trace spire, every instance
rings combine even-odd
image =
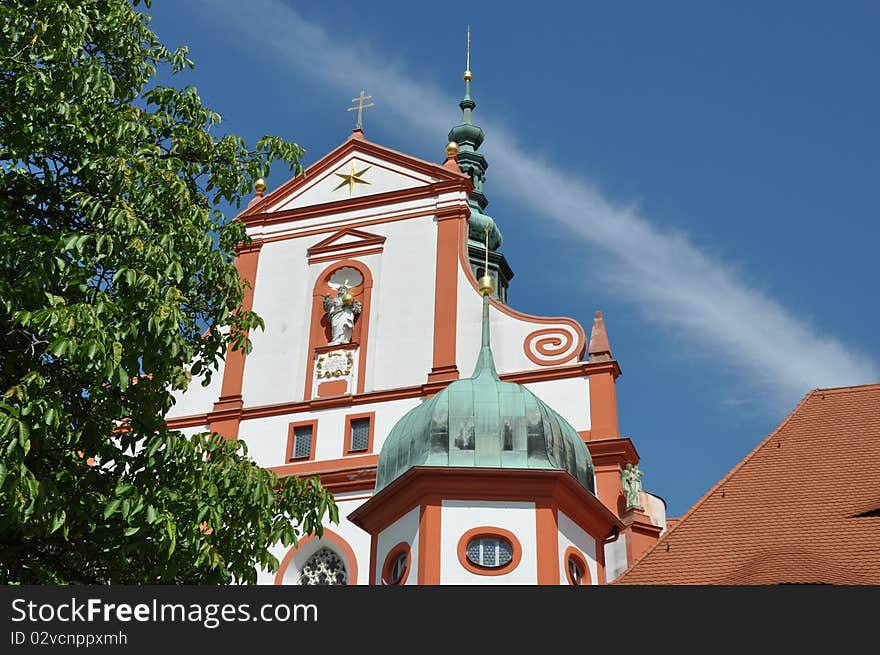
[[[490,293],[483,293],[482,318],[482,334],[481,347],[475,368],[471,377],[474,379],[487,375],[496,380],[499,380],[490,343],[489,311],[490,299]]]
[[[592,328],[589,345],[589,361],[594,362],[611,361],[613,358],[604,320],[602,311],[596,311]]]
[[[456,157],[460,169],[472,179],[473,187],[468,203],[471,211],[469,237],[480,244],[486,225],[490,227],[489,248],[494,251],[498,249],[502,242],[502,236],[493,219],[483,212],[489,203],[483,192],[483,185],[488,164],[484,156],[477,152],[484,139],[484,134],[481,128],[473,123],[473,114],[476,104],[471,97],[471,83],[473,75],[470,69],[470,30],[468,25],[466,68],[463,77],[465,84],[465,95],[458,105],[462,111],[462,122],[449,131],[448,140],[457,144],[458,150]]]
[[[489,224],[485,229],[486,248],[485,253],[485,269],[486,273],[479,281],[479,290],[483,297],[482,316],[482,337],[480,354],[472,377],[476,378],[485,373],[499,380],[495,367],[494,358],[491,350],[490,339],[489,314],[490,297],[494,291],[494,285],[492,277],[488,274],[488,255],[489,251],[488,244],[490,235]]]

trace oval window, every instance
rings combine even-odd
[[[392,585],[400,584],[402,580],[408,564],[408,553],[405,552],[398,555],[394,560],[390,568],[387,584]]]
[[[570,584],[575,585],[581,585],[583,580],[584,572],[580,562],[573,556],[571,554],[568,559],[568,571]]]
[[[409,546],[406,542],[402,542],[390,550],[383,567],[381,580],[383,585],[402,585],[407,580],[410,564],[410,550]]]
[[[471,563],[478,566],[489,568],[496,568],[506,566],[513,558],[513,549],[511,543],[504,538],[493,536],[480,536],[469,541],[466,548],[466,556]]]
[[[575,586],[587,585],[591,585],[591,578],[587,562],[584,556],[580,551],[573,547],[569,547],[564,554],[565,572],[568,583]]]

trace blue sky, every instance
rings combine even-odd
[[[575,317],[589,330],[594,310],[603,309],[614,353],[624,373],[617,383],[621,429],[638,448],[646,487],[667,499],[670,516],[680,515],[775,427],[809,389],[880,381],[877,286],[880,233],[880,85],[879,7],[878,3],[742,2],[513,3],[314,2],[193,0],[183,3],[154,0],[152,26],[168,46],[188,44],[197,67],[175,81],[196,86],[204,102],[224,116],[222,130],[240,134],[252,143],[263,134],[278,134],[307,148],[306,166],[342,142],[354,127],[348,101],[364,88],[377,104],[364,115],[367,139],[423,158],[442,162],[447,130],[459,121],[466,24],[471,24],[474,116],[486,133],[488,211],[504,232],[503,250],[515,272],[509,303],[522,312]],[[271,190],[288,179],[280,166],[267,181]]]

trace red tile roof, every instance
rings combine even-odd
[[[766,584],[795,583],[880,584],[880,515],[876,510],[880,509],[880,384],[816,390],[805,396],[791,414],[763,441],[672,526],[662,539],[614,583],[623,584]]]

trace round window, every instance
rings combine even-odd
[[[469,541],[466,548],[466,556],[472,564],[488,568],[498,568],[507,565],[513,558],[513,549],[511,543],[504,538],[493,536],[480,536]]]

